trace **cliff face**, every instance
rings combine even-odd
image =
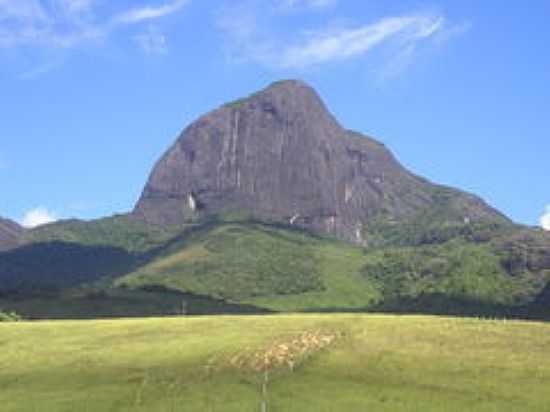
[[[456,190],[435,185],[409,172],[401,166],[383,144],[371,138],[342,128],[326,108],[315,91],[301,81],[281,81],[247,98],[226,105],[205,115],[185,129],[175,143],[157,163],[133,212],[134,216],[151,223],[166,224],[178,223],[202,214],[213,214],[234,210],[245,211],[253,216],[281,221],[332,234],[342,239],[363,243],[363,234],[372,220],[381,218],[397,222],[410,219],[433,208],[448,208],[447,218],[468,222],[481,220],[502,221],[508,220],[475,196]]]
[[[21,226],[14,222],[6,219],[0,218],[0,251],[8,250],[17,246],[20,244],[22,235],[24,230]]]

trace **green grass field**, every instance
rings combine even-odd
[[[0,324],[0,408],[1,412],[190,411],[301,411],[548,411],[550,405],[550,325],[541,323],[416,316],[328,314],[314,315],[234,316],[76,321],[49,321]]]

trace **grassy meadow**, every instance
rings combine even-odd
[[[550,325],[542,323],[419,316],[348,314],[305,315],[173,317],[169,318],[25,322],[0,324],[0,403],[2,412],[183,411],[286,411],[550,411]]]

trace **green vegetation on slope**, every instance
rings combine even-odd
[[[160,247],[183,230],[183,226],[167,226],[151,225],[137,221],[126,215],[121,215],[92,221],[67,220],[39,227],[25,234],[25,241],[32,243],[44,243],[55,241],[70,243],[76,243],[86,246],[108,246],[125,250],[131,253],[143,252]]]
[[[419,247],[388,248],[368,253],[366,262],[362,269],[362,274],[377,284],[382,291],[385,299],[395,301],[401,298],[415,298],[423,294],[444,294],[452,298],[463,298],[489,303],[514,305],[522,302],[517,300],[524,295],[522,287],[525,279],[511,277],[505,271],[498,257],[487,244],[475,244],[454,240],[443,244]]]
[[[316,268],[323,286],[321,290],[310,291],[297,295],[270,295],[246,300],[246,302],[259,307],[263,307],[278,311],[349,311],[366,310],[381,301],[382,295],[377,285],[362,276],[361,269],[365,259],[365,252],[362,248],[354,247],[344,243],[324,240],[317,243],[314,249],[318,264]]]
[[[138,260],[135,256],[120,248],[105,246],[88,246],[77,243],[56,242],[29,244],[0,254],[0,282],[2,294],[25,293],[44,289],[48,291],[75,287],[96,281],[106,277],[115,277],[126,273],[136,267]]]
[[[0,290],[23,292],[42,290],[48,291],[71,288],[123,275],[130,272],[146,261],[173,238],[184,230],[184,226],[160,226],[144,224],[133,220],[127,216],[117,216],[88,222],[75,220],[63,221],[43,226],[26,233],[23,246],[0,254]]]
[[[130,287],[151,284],[163,285],[168,288],[191,292],[234,301],[260,296],[273,295],[293,295],[321,289],[322,285],[318,272],[318,261],[314,253],[315,239],[300,232],[286,231],[259,224],[248,223],[209,226],[173,244],[157,258],[134,273],[119,279],[116,284]]]
[[[365,253],[363,249],[345,243],[311,235],[300,230],[254,222],[222,223],[207,227],[175,243],[149,264],[126,276],[119,278],[116,282],[116,286],[137,287],[160,285],[172,289],[215,297],[277,311],[336,310],[364,308],[380,300],[380,294],[373,284],[366,281],[360,272]]]
[[[34,243],[0,254],[0,306],[21,313],[25,318],[116,316],[142,316],[174,313],[174,306],[187,299],[192,301],[191,313],[218,313],[218,302],[222,301],[233,309],[241,308],[245,311],[387,311],[509,317],[549,317],[550,301],[542,292],[550,280],[550,237],[546,234],[509,225],[469,223],[441,214],[450,210],[444,207],[441,213],[411,222],[397,223],[381,219],[365,229],[370,248],[362,248],[281,224],[255,221],[248,216],[234,212],[181,227],[148,226],[122,216],[90,222],[69,221],[46,226],[27,235]]]
[[[0,402],[3,412],[66,412],[78,410],[90,412],[259,411],[264,403],[269,411],[302,412],[337,411],[469,411],[480,412],[533,411],[542,412],[550,410],[550,394],[547,383],[550,379],[550,325],[537,323],[409,316],[353,315],[286,315],[282,316],[209,317],[96,321],[76,321],[0,324],[1,351],[0,356]],[[267,359],[267,363],[257,363],[254,359]],[[305,348],[302,356],[294,348]],[[316,339],[325,343],[315,344]]]
[[[414,246],[443,243],[458,238],[471,242],[486,242],[494,238],[515,232],[519,229],[503,216],[497,214],[491,218],[485,215],[479,216],[481,212],[473,205],[468,203],[469,195],[465,194],[460,197],[455,196],[458,190],[436,185],[429,193],[425,194],[431,198],[433,203],[431,207],[420,211],[402,220],[396,220],[392,218],[390,213],[380,213],[371,219],[368,225],[363,226],[363,238],[367,240],[370,247],[407,246]]]
[[[145,266],[115,281],[115,285],[135,288],[159,285],[171,289],[213,297],[277,311],[309,311],[368,310],[400,311],[411,310],[432,313],[446,313],[496,316],[525,315],[525,306],[534,300],[550,279],[548,271],[525,270],[512,274],[507,270],[511,253],[499,251],[494,243],[487,241],[472,242],[460,236],[442,243],[365,249],[284,227],[262,223],[242,222],[227,223],[221,222],[204,228],[172,245]]]

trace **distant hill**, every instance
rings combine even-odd
[[[7,219],[0,218],[0,251],[9,249],[15,247],[19,245],[24,231],[23,227],[12,221]]]

